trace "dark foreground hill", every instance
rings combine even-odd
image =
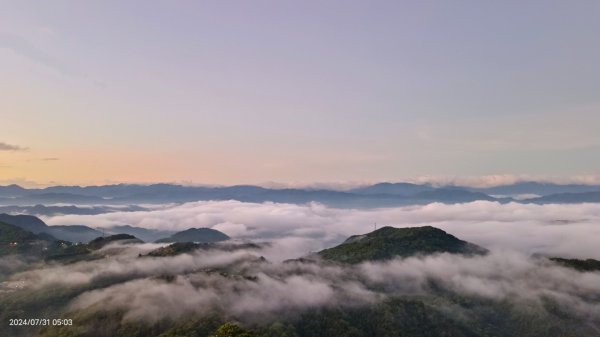
[[[0,214],[0,221],[13,225],[27,231],[37,234],[46,233],[58,239],[73,242],[87,242],[103,234],[99,231],[83,225],[65,226],[49,226],[40,219],[34,216],[28,215],[13,215],[2,213],[4,214]]]
[[[593,259],[569,259],[557,257],[552,257],[550,260],[563,266],[571,268],[580,271],[585,272],[589,272],[600,271],[600,261]]]
[[[53,261],[67,263],[90,260],[102,257],[102,254],[96,254],[95,251],[111,243],[119,242],[123,244],[128,243],[144,243],[132,235],[121,234],[104,237],[99,237],[86,244],[73,243],[68,241],[57,239],[50,235],[44,232],[36,234],[11,224],[0,222],[0,258],[4,256],[12,255],[27,259],[29,261]]]
[[[396,257],[406,257],[416,255],[424,255],[438,253],[469,254],[485,254],[487,250],[474,244],[459,239],[435,227],[426,226],[422,227],[400,228],[384,227],[367,234],[352,236],[338,246],[324,250],[318,253],[321,258],[333,261],[347,263],[357,263],[368,261],[386,260]]]
[[[19,227],[0,221],[0,256],[14,254],[37,255],[41,254],[47,246],[51,244],[53,238],[49,237],[41,237],[29,231],[24,230]]]
[[[81,258],[88,259],[88,255],[91,250],[85,245],[74,244],[68,241],[59,240],[44,232],[36,234],[13,225],[2,222],[0,222],[0,257],[10,255],[19,256],[29,261],[57,261],[70,262],[80,260]]]
[[[191,228],[174,234],[169,237],[157,240],[157,243],[187,242],[206,243],[211,243],[223,241],[231,239],[227,235],[217,230],[212,229],[208,228]]]

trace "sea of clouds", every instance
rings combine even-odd
[[[50,264],[13,275],[10,281],[35,289],[65,287],[83,290],[69,305],[69,309],[124,310],[126,320],[147,320],[178,319],[188,316],[198,317],[218,313],[232,319],[254,323],[262,323],[293,316],[312,308],[369,305],[393,296],[425,296],[434,294],[440,290],[464,296],[514,304],[532,310],[544,311],[544,301],[551,300],[559,304],[562,310],[594,326],[600,327],[600,272],[579,272],[556,264],[546,259],[516,252],[494,251],[484,256],[467,256],[447,254],[401,258],[383,262],[366,262],[355,266],[341,265],[320,262],[308,263],[300,261],[284,263],[260,260],[260,256],[277,257],[276,251],[286,248],[266,245],[254,248],[229,251],[221,250],[201,250],[188,254],[164,257],[138,257],[159,246],[155,244],[112,246],[103,248],[110,258],[67,264]],[[175,279],[165,280],[163,275],[172,275]],[[441,303],[439,309],[453,304]]]
[[[200,316],[216,312],[236,320],[260,323],[318,307],[368,305],[396,295],[427,295],[440,290],[470,297],[510,303],[543,312],[545,301],[552,300],[565,310],[600,330],[600,273],[575,271],[554,263],[536,253],[552,256],[584,258],[600,258],[597,240],[600,234],[600,204],[540,205],[480,201],[452,205],[436,203],[425,205],[363,210],[330,208],[318,203],[301,205],[273,203],[247,203],[236,201],[208,201],[162,206],[155,209],[135,212],[118,212],[96,215],[66,215],[44,218],[51,225],[87,225],[93,227],[128,225],[164,230],[181,230],[193,227],[210,227],[224,232],[238,241],[270,242],[251,249],[225,250],[203,250],[171,257],[139,257],[161,246],[157,244],[113,245],[103,248],[110,258],[66,264],[48,264],[13,275],[9,280],[30,288],[65,286],[84,289],[68,306],[74,310],[92,308],[125,310],[125,319],[144,320],[177,319],[187,315]],[[351,235],[371,232],[375,223],[379,227],[435,226],[463,239],[490,249],[490,254],[483,256],[466,256],[446,254],[413,257],[382,262],[368,262],[353,266],[334,265],[326,263],[283,262],[338,244]],[[456,314],[465,309],[448,307],[447,311]],[[172,275],[175,279],[165,280],[163,275]],[[105,284],[100,289],[93,284]]]
[[[118,212],[96,215],[65,215],[43,218],[50,225],[82,225],[103,228],[121,225],[128,225],[161,230],[183,230],[193,227],[207,227],[219,230],[236,239],[269,240],[284,240],[290,248],[289,254],[284,254],[281,259],[291,258],[300,254],[318,250],[340,243],[348,236],[370,232],[374,227],[391,226],[397,227],[428,226],[438,227],[460,238],[490,249],[516,251],[528,254],[538,253],[580,258],[600,258],[597,240],[600,234],[600,204],[551,204],[543,205],[478,201],[460,204],[449,204],[435,203],[424,205],[362,210],[356,209],[337,209],[314,203],[301,205],[276,203],[248,203],[236,201],[202,201],[175,205],[170,205],[151,210],[135,212]]]

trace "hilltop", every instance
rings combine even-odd
[[[549,259],[556,263],[566,267],[574,269],[581,272],[589,272],[600,271],[600,261],[593,259],[569,259],[557,257],[553,257]]]
[[[231,238],[220,231],[208,228],[191,228],[174,234],[169,237],[157,240],[156,243],[188,242],[205,243],[211,243],[229,240]]]
[[[37,255],[41,254],[44,250],[52,241],[52,237],[41,237],[29,231],[24,230],[16,226],[0,221],[0,256],[12,254],[30,254]]]
[[[132,235],[126,234],[117,234],[109,236],[103,237],[99,237],[89,242],[87,245],[90,249],[95,250],[100,249],[107,245],[111,243],[118,242],[122,244],[131,243],[143,243],[143,241],[139,239]]]
[[[317,255],[326,260],[347,263],[358,263],[366,261],[374,261],[391,259],[395,257],[406,257],[416,255],[425,255],[437,253],[470,254],[485,254],[487,250],[474,244],[459,239],[436,227],[426,226],[422,227],[398,228],[384,227],[367,234],[352,236],[338,246],[320,251]]]

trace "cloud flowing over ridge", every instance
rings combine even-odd
[[[138,258],[137,253],[145,253],[156,245],[127,245],[121,250],[117,244],[106,249],[116,249],[111,258],[65,265],[51,265],[14,275],[12,281],[25,281],[27,287],[39,288],[61,286],[74,287],[91,285],[100,280],[119,280],[107,286],[83,291],[70,305],[71,309],[93,308],[104,310],[120,309],[125,311],[124,319],[157,321],[165,318],[178,319],[187,315],[202,316],[217,312],[231,318],[249,322],[262,322],[297,314],[312,308],[323,307],[368,305],[395,296],[410,295],[426,296],[439,291],[494,301],[509,301],[515,305],[543,312],[544,301],[549,299],[559,304],[562,309],[592,324],[600,324],[600,305],[597,299],[600,295],[600,273],[582,273],[556,265],[545,259],[532,257],[519,253],[493,252],[485,256],[467,256],[447,254],[399,259],[383,262],[366,262],[356,266],[315,263],[270,263],[259,260],[258,255],[269,255],[268,248],[231,251],[198,251],[177,256],[156,258]],[[442,309],[453,304],[443,302],[436,305]],[[172,281],[165,280],[162,275],[175,275]]]

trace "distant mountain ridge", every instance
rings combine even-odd
[[[346,191],[318,189],[274,189],[245,185],[222,187],[204,187],[163,184],[145,185],[115,185],[82,187],[76,186],[58,186],[41,189],[25,189],[14,186],[0,186],[0,204],[20,206],[22,211],[33,212],[37,210],[24,208],[26,205],[62,203],[78,205],[118,204],[187,202],[202,200],[238,200],[244,202],[263,202],[267,201],[287,203],[297,203],[320,202],[333,207],[387,207],[434,202],[465,202],[479,200],[497,200],[480,192],[457,188],[435,188],[429,185],[420,185],[405,183],[383,183],[367,187]],[[80,209],[74,209],[72,214],[86,213]],[[37,208],[38,212],[50,212]],[[63,212],[70,212],[64,208]],[[52,209],[56,212],[60,209]]]
[[[86,206],[80,207],[72,205],[66,206],[64,205],[48,206],[41,204],[37,204],[32,206],[25,205],[19,206],[0,206],[0,213],[19,214],[38,216],[52,216],[69,214],[84,215],[94,215],[115,212],[123,212],[144,211],[148,209],[134,205],[116,207],[106,206]]]
[[[151,242],[174,233],[173,231],[155,230],[125,225],[115,226],[101,230],[82,225],[67,225],[49,226],[40,219],[34,216],[28,215],[12,215],[4,213],[0,215],[0,221],[20,228],[37,235],[45,233],[58,239],[77,243],[78,242],[84,243],[102,236],[118,234],[129,234],[140,238],[145,241]]]
[[[26,231],[32,232],[34,234],[38,234],[42,232],[48,233],[49,227],[40,219],[34,216],[26,215],[11,215],[4,213],[0,215],[0,221],[16,226]]]
[[[600,185],[567,185],[533,182],[520,182],[515,184],[485,188],[476,188],[461,186],[434,186],[430,184],[392,183],[386,182],[342,191],[330,189],[288,188],[279,189],[248,185],[224,186],[220,187],[190,186],[171,184],[158,184],[146,185],[126,184],[95,186],[55,186],[38,189],[26,189],[16,185],[0,186],[0,205],[11,212],[40,213],[96,214],[118,210],[113,207],[98,207],[98,205],[119,205],[125,209],[135,211],[135,204],[179,203],[196,201],[219,200],[237,200],[243,202],[275,202],[301,204],[311,202],[319,202],[332,207],[370,208],[375,207],[390,207],[438,202],[451,204],[482,200],[502,202],[570,203],[575,202],[600,202]],[[94,205],[94,207],[57,208],[65,206],[49,206],[57,204],[84,205]],[[540,196],[536,199],[517,200],[523,195]],[[54,208],[45,209],[32,206],[39,204]]]

